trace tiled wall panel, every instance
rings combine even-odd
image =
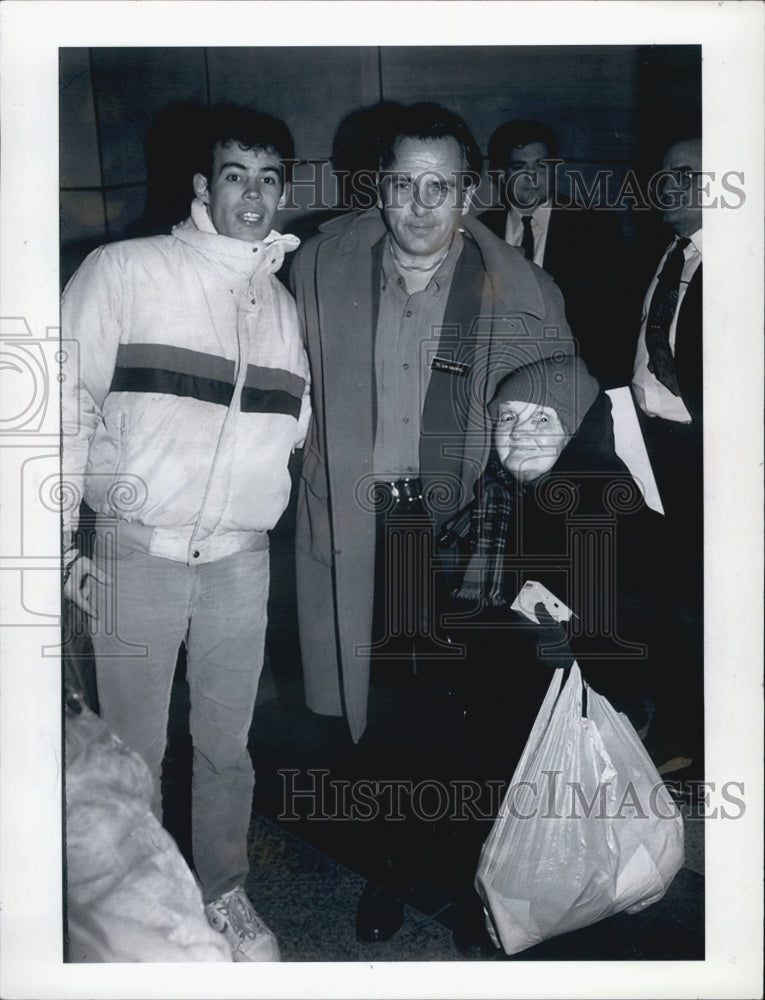
[[[397,101],[435,100],[454,108],[466,118],[484,152],[493,129],[508,118],[529,118],[544,121],[558,134],[562,149],[571,159],[615,161],[629,159],[633,146],[633,111],[637,97],[637,49],[633,47],[507,47],[425,48],[382,48],[381,59],[384,98]]]
[[[151,188],[155,195],[149,220],[145,215],[147,171],[144,150],[145,132],[159,111],[177,102],[205,104],[224,100],[259,107],[285,119],[293,132],[298,160],[329,160],[339,123],[350,113],[380,101],[438,100],[464,115],[485,154],[491,131],[509,117],[534,117],[550,125],[559,135],[562,156],[590,182],[598,169],[611,169],[618,180],[636,160],[669,144],[681,120],[685,132],[700,127],[700,49],[692,47],[586,47],[497,45],[492,47],[291,47],[70,49],[61,51],[61,188],[94,188],[94,194],[62,193],[62,238],[67,259],[75,259],[77,247],[144,232],[165,230],[188,206],[190,178],[180,176],[173,192],[172,177]],[[312,190],[303,187],[294,194],[297,206],[283,216],[283,226],[307,233],[321,207],[312,208]],[[170,145],[177,150],[178,173],[189,166],[181,142],[168,131]],[[491,188],[485,180],[479,192],[483,203],[490,201]],[[102,207],[101,186],[107,188],[108,223]],[[332,184],[323,188],[331,202]],[[187,132],[180,117],[179,137]]]
[[[375,47],[314,48],[208,49],[211,99],[213,103],[224,100],[255,106],[285,120],[292,131],[298,159],[329,157],[336,127],[346,114],[360,107],[371,105],[379,100],[378,51]]]
[[[95,187],[101,185],[101,178],[90,66],[89,49],[61,48],[59,63],[59,112],[60,182],[62,187]]]
[[[121,239],[143,234],[141,227],[146,205],[146,189],[143,185],[139,187],[128,187],[109,190],[106,195],[106,211],[110,240]]]
[[[61,247],[60,267],[61,283],[65,283],[88,252],[104,242],[106,231],[104,202],[101,190],[85,191],[70,191],[62,190],[60,194],[60,225]]]
[[[144,135],[156,111],[175,101],[206,101],[204,48],[157,48],[121,49],[93,49],[93,82],[103,162],[103,183],[108,186],[135,182],[145,179]]]

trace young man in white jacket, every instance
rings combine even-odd
[[[277,211],[284,204],[294,148],[287,126],[266,114],[220,105],[209,114],[208,161],[194,174],[191,216],[166,235],[105,245],[86,258],[65,289],[62,308],[62,336],[79,344],[64,366],[62,422],[64,494],[71,500],[64,512],[64,594],[90,615],[101,715],[119,737],[144,757],[155,780],[154,812],[161,818],[160,771],[165,748],[170,694],[179,645],[186,642],[193,750],[192,850],[209,921],[226,936],[236,961],[278,958],[278,946],[254,911],[242,888],[248,869],[246,842],[254,778],[247,741],[263,658],[269,576],[268,535],[287,505],[290,489],[289,456],[304,440],[310,414],[308,370],[294,302],[275,274],[298,240],[271,230]],[[81,497],[96,513],[95,553],[92,562],[72,546]],[[273,943],[263,951],[264,932]]]

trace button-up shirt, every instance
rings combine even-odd
[[[552,205],[548,202],[531,211],[527,211],[511,206],[507,214],[505,240],[510,245],[520,247],[522,243],[523,231],[522,216],[531,216],[531,227],[534,238],[534,253],[533,262],[542,268],[543,263],[547,237],[552,209]]]
[[[445,259],[423,290],[410,294],[393,258],[388,235],[383,251],[379,306],[374,353],[377,400],[377,419],[374,452],[374,474],[380,479],[391,480],[419,475],[419,460],[421,416],[430,378],[430,363],[436,351],[455,267],[463,246],[462,236],[457,231]]]
[[[675,244],[675,239],[670,245],[661,260],[644,299],[640,332],[636,354],[632,384],[638,404],[647,415],[683,423],[691,423],[691,418],[681,396],[676,396],[647,369],[649,359],[645,339],[647,319],[651,301],[662,269]],[[678,315],[688,286],[702,259],[702,229],[690,236],[691,242],[684,248],[684,263],[675,311],[669,330],[669,345],[674,356]]]

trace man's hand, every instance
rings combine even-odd
[[[109,578],[98,571],[93,561],[87,557],[76,555],[73,560],[67,562],[64,576],[63,595],[72,602],[86,614],[97,620],[96,589],[97,585],[109,583]]]

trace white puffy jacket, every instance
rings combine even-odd
[[[297,248],[298,238],[273,232],[264,240],[253,244],[206,231],[196,203],[190,218],[173,229],[171,234],[104,245],[89,255],[66,286],[62,304],[62,337],[79,345],[64,361],[62,431],[66,545],[76,524],[80,495],[97,513],[118,519],[135,546],[156,555],[191,563],[207,562],[263,544],[263,533],[274,526],[288,503],[290,487],[288,461],[292,451],[303,444],[310,415],[308,364],[300,336],[295,302],[275,276],[286,251]]]

